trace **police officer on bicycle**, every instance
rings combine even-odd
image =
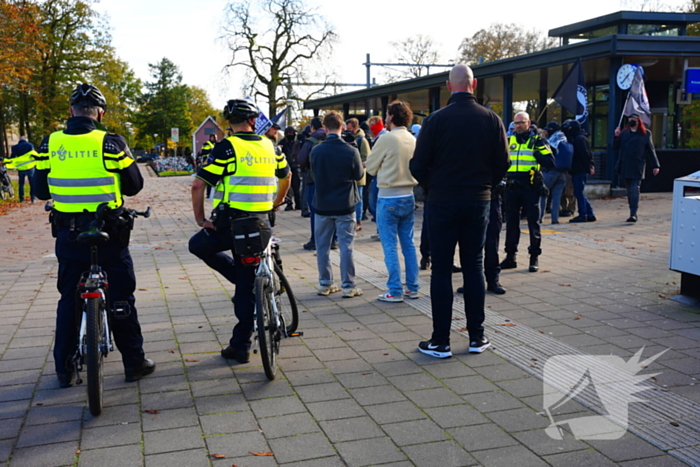
[[[78,234],[87,229],[99,206],[105,202],[110,209],[105,216],[105,232],[109,234],[110,240],[98,247],[99,262],[109,279],[109,310],[113,309],[116,302],[124,312],[116,319],[111,319],[111,326],[117,346],[121,353],[127,382],[137,381],[155,370],[155,363],[145,357],[141,330],[137,315],[134,293],[136,283],[133,262],[128,249],[129,225],[123,211],[123,196],[135,196],[143,187],[143,179],[123,137],[106,131],[101,122],[106,109],[106,101],[99,89],[89,84],[80,84],[70,96],[70,117],[65,130],[52,133],[41,142],[37,157],[37,171],[35,175],[35,195],[42,200],[53,199],[52,233],[56,240],[55,250],[59,265],[57,288],[61,294],[57,311],[54,357],[59,386],[63,388],[72,386],[75,377],[73,360],[77,347],[79,305],[76,301],[76,287],[84,271],[89,270],[91,262],[90,245],[76,242]]]
[[[215,146],[212,152],[213,163],[198,170],[191,189],[194,219],[202,229],[190,239],[189,250],[236,286],[233,299],[234,309],[238,322],[233,329],[229,345],[221,351],[222,357],[244,363],[249,361],[250,340],[253,328],[255,301],[254,288],[255,268],[243,266],[240,255],[229,256],[225,251],[233,249],[232,220],[256,217],[263,236],[269,239],[270,229],[267,219],[269,212],[284,201],[290,185],[289,168],[283,154],[277,156],[272,140],[255,134],[255,125],[259,112],[256,105],[248,99],[228,100],[223,112],[224,116],[230,123],[233,134]],[[203,203],[206,186],[215,187],[212,218],[206,219]]]

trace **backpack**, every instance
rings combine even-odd
[[[561,172],[570,170],[572,166],[573,156],[574,149],[572,144],[567,142],[562,141],[557,147],[557,150],[555,156],[555,168]]]

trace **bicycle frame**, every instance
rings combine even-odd
[[[275,257],[273,251],[273,240],[271,238],[262,255],[258,256],[259,260],[258,266],[256,269],[256,277],[264,277],[269,279],[272,292],[279,287],[277,275],[274,272],[274,265]],[[281,330],[283,337],[287,337],[286,327],[284,324],[284,319],[279,312],[277,301],[273,299],[271,302],[276,327]],[[257,324],[254,319],[254,332],[257,336]],[[254,344],[257,349],[258,343],[257,339]],[[255,313],[259,312],[256,308]]]
[[[83,368],[83,364],[87,351],[86,344],[88,300],[98,298],[103,305],[101,308],[101,319],[104,325],[105,341],[104,346],[101,350],[104,356],[113,351],[114,349],[107,310],[109,304],[108,281],[106,274],[98,264],[97,249],[97,245],[91,245],[91,265],[90,270],[86,272],[84,277],[79,284],[79,290],[80,297],[83,301],[81,323],[78,338],[79,344],[73,359],[76,371],[76,380],[77,384],[81,384],[82,380],[79,373]]]

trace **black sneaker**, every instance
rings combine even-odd
[[[303,245],[303,249],[311,251],[315,251],[316,249],[316,247],[315,242],[309,242]]]
[[[244,364],[249,362],[249,352],[245,350],[239,350],[232,348],[230,345],[226,348],[221,350],[222,357],[228,360],[235,360],[240,363]]]
[[[484,352],[487,348],[491,346],[490,340],[484,336],[481,337],[470,342],[469,351],[471,353],[480,353]]]
[[[580,216],[580,215],[578,216],[573,218],[569,220],[569,223],[579,223],[588,222],[588,218],[585,216]]]
[[[635,216],[631,216],[625,221],[632,223],[637,222],[638,219],[636,215]]]
[[[431,341],[421,341],[418,347],[419,351],[425,354],[438,358],[450,358],[452,355],[451,350],[449,345],[433,345]]]
[[[589,215],[591,216],[587,216],[587,222],[595,222],[597,221],[597,217],[596,219],[595,215]]]
[[[73,373],[61,373],[56,375],[59,383],[59,387],[62,388],[68,388],[72,386],[73,386],[74,381],[75,377]]]
[[[150,359],[144,359],[140,366],[133,368],[125,368],[125,382],[134,382],[139,380],[145,376],[150,374],[155,371],[156,365],[154,361]]]
[[[332,242],[330,249],[333,250],[338,250],[339,246],[338,248],[338,242],[334,241],[335,242]]]

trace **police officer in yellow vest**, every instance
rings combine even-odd
[[[283,154],[277,155],[270,139],[253,133],[259,112],[256,105],[247,99],[228,100],[223,112],[234,133],[216,145],[212,152],[213,163],[199,169],[192,185],[192,201],[195,221],[202,229],[190,239],[189,250],[236,286],[233,301],[235,313],[238,321],[233,330],[229,346],[220,352],[224,358],[244,363],[249,362],[249,350],[254,318],[254,288],[255,268],[242,266],[239,255],[230,256],[225,252],[233,249],[233,236],[231,230],[231,220],[254,216],[260,219],[268,235],[267,213],[284,201],[290,185],[289,168]],[[203,203],[205,186],[215,187],[214,210],[210,219],[206,218]],[[279,191],[276,185],[279,178]]]
[[[500,265],[501,269],[512,269],[517,267],[516,256],[520,235],[520,214],[523,209],[527,217],[530,240],[529,252],[530,256],[529,272],[537,272],[539,268],[538,257],[541,253],[541,235],[539,221],[539,200],[542,194],[543,182],[540,166],[553,169],[555,165],[555,158],[546,142],[529,128],[531,123],[527,112],[520,112],[515,115],[515,132],[508,140],[511,165],[506,174],[505,207],[506,215],[506,232],[505,251],[507,255]]]
[[[11,147],[11,153],[10,157],[5,159],[8,168],[13,168],[18,171],[19,203],[25,202],[24,192],[25,180],[29,181],[30,191],[30,197],[32,204],[35,199],[33,188],[33,180],[36,163],[34,156],[38,153],[36,153],[32,144],[28,142],[26,136],[21,135],[19,143]]]
[[[35,194],[41,200],[53,199],[55,209],[52,229],[56,242],[55,250],[59,265],[57,288],[62,296],[58,302],[54,354],[56,370],[60,388],[73,385],[74,371],[72,360],[76,350],[78,325],[75,294],[82,272],[88,270],[91,262],[89,245],[76,242],[77,235],[88,226],[100,204],[107,203],[112,210],[108,212],[104,229],[111,239],[98,247],[99,263],[109,277],[110,309],[116,301],[131,309],[128,317],[112,320],[112,329],[117,347],[121,353],[127,382],[137,381],[155,370],[155,362],[145,358],[142,335],[133,294],[136,284],[133,262],[119,220],[125,196],[135,196],[143,187],[143,179],[123,137],[106,131],[101,123],[106,107],[105,97],[95,86],[81,83],[70,96],[70,116],[65,130],[53,133],[43,140],[36,157]]]
[[[216,134],[211,134],[208,140],[204,142],[201,148],[200,155],[200,167],[208,165],[210,163],[209,159],[211,154],[211,152],[217,143],[217,139]]]

